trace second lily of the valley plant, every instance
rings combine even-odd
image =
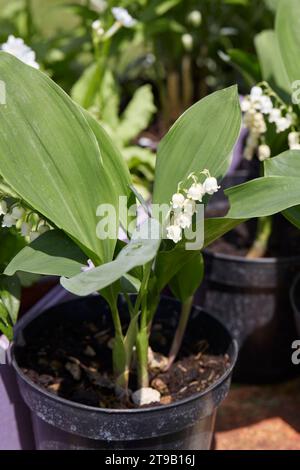
[[[95,232],[100,219],[97,209],[101,204],[109,204],[116,209],[119,226],[126,226],[123,213],[119,211],[119,196],[126,196],[130,204],[136,200],[136,192],[132,187],[129,173],[122,157],[107,134],[88,112],[79,107],[53,82],[45,75],[2,51],[0,55],[0,75],[7,87],[7,106],[0,106],[0,175],[18,196],[18,203],[51,228],[27,245],[11,262],[4,273],[11,275],[19,271],[60,276],[62,285],[71,292],[84,296],[98,291],[108,302],[114,327],[113,363],[116,391],[128,395],[128,379],[133,370],[132,360],[135,349],[138,389],[148,389],[148,358],[151,327],[160,299],[160,293],[168,284],[174,294],[182,303],[182,310],[167,366],[177,357],[193,301],[193,295],[201,282],[203,274],[203,263],[200,250],[187,250],[183,229],[194,222],[195,201],[206,204],[210,195],[218,190],[230,164],[232,150],[241,128],[241,116],[236,86],[215,93],[197,103],[181,116],[162,140],[158,149],[153,198],[153,204],[168,204],[171,221],[166,228],[169,238],[152,238],[145,235],[147,225],[157,227],[159,223],[153,216],[144,224],[134,230],[127,244],[115,238],[99,239]],[[225,218],[206,219],[204,229],[204,248],[245,219],[273,214],[300,203],[300,185],[297,177],[274,176],[261,178],[227,190],[231,208]],[[118,298],[121,293],[127,298],[130,320],[128,328],[122,324],[118,309]],[[144,403],[141,399],[144,394],[139,392],[137,403]],[[135,302],[129,295],[136,292]],[[159,400],[157,395],[148,401]]]

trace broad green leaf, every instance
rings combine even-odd
[[[10,229],[5,229],[1,228],[0,233],[0,273],[2,273],[9,263],[14,256],[26,246],[26,243],[23,237],[15,232],[14,229],[8,230]]]
[[[205,220],[204,231],[205,229],[205,235],[204,248],[208,247],[208,246],[234,228],[238,225],[246,220],[246,218],[237,218],[237,219],[225,217],[221,218],[209,218]]]
[[[285,66],[288,77],[291,84],[295,81],[300,79],[300,63],[299,59],[300,41],[300,4],[299,0],[281,0],[278,5],[276,17],[276,33],[283,62]]]
[[[97,63],[93,63],[87,68],[77,82],[76,82],[71,91],[71,96],[73,100],[86,109],[90,108],[95,102],[95,100],[100,88],[100,82],[101,74],[100,67]]]
[[[183,0],[151,0],[153,1],[149,1],[146,7],[142,9],[142,12],[139,18],[140,22],[150,22],[153,24],[154,20],[158,17],[163,15],[179,4]]]
[[[138,136],[141,132],[147,128],[156,110],[154,103],[154,99],[151,87],[150,85],[145,85],[137,89],[132,99],[127,106],[121,117],[120,124],[116,131],[117,136],[124,145],[128,143],[133,139]]]
[[[294,206],[300,204],[300,181],[299,177],[270,176],[256,179],[238,186],[225,190],[225,194],[229,197],[230,203],[230,209],[227,215],[228,218],[239,219],[244,219],[254,218],[272,215]]]
[[[289,150],[284,152],[277,156],[267,160],[264,163],[264,168],[265,176],[277,176],[298,177],[300,182],[300,150]]]
[[[87,121],[75,103],[52,81],[44,73],[24,64],[11,55],[0,52],[0,77],[6,83],[7,105],[0,107],[0,173],[12,188],[31,206],[74,239],[80,242],[88,253],[94,253],[102,261],[111,260],[114,251],[115,240],[99,240],[96,235],[97,218],[96,213],[99,204],[105,202],[114,205],[116,196],[113,185],[115,174],[108,171],[103,166],[98,142]]]
[[[74,276],[80,273],[83,266],[87,264],[87,257],[81,251],[77,245],[61,231],[55,230],[51,230],[42,235],[37,239],[27,246],[15,256],[5,270],[5,274],[9,276],[13,275],[18,271],[48,275],[65,276]]]
[[[11,277],[1,275],[0,278],[0,332],[4,333],[10,341],[13,336],[13,327],[17,320],[18,315],[20,306],[20,302],[21,290],[20,282],[17,276]]]
[[[279,4],[280,0],[264,0],[266,5],[267,5],[267,7],[273,11],[277,11],[276,10]]]
[[[101,122],[103,123],[114,131],[116,131],[120,123],[119,115],[120,109],[120,92],[118,86],[114,77],[110,70],[106,70],[103,76],[103,86],[101,86],[100,91],[98,98],[99,113]]]
[[[170,281],[183,267],[191,258],[197,257],[197,252],[193,251],[186,251],[183,244],[176,244],[172,249],[168,250],[160,250],[156,257],[154,271],[156,278],[157,291],[161,291]]]
[[[291,90],[291,85],[284,65],[282,60],[277,38],[274,30],[266,30],[255,36],[255,46],[259,59],[263,77],[263,79],[270,83],[271,86],[278,90],[278,89],[290,94]]]
[[[170,287],[173,293],[180,301],[184,303],[187,299],[193,296],[195,292],[199,287],[203,279],[204,271],[204,264],[203,257],[201,253],[197,253],[197,255],[188,259],[188,260],[172,279],[170,283]]]
[[[278,156],[271,159],[265,161],[264,167],[266,176],[293,176],[298,175],[299,181],[300,184],[300,151],[296,150],[291,150],[283,153]],[[293,224],[300,228],[300,205],[286,210],[283,213],[286,218]]]
[[[232,150],[240,131],[241,123],[241,115],[236,85],[214,93],[195,104],[180,117],[162,140],[159,146],[157,159],[153,201],[160,204],[170,202],[172,194],[176,192],[178,183],[183,180],[192,172],[208,169],[212,175],[219,179],[223,178],[230,164]]]
[[[71,292],[77,295],[82,296],[88,295],[94,292],[101,290],[119,280],[125,274],[129,272],[135,267],[144,265],[152,260],[156,256],[160,243],[160,239],[155,237],[148,237],[148,227],[155,231],[158,237],[159,226],[158,222],[153,219],[149,219],[141,226],[139,230],[134,233],[131,240],[120,252],[114,261],[102,265],[91,270],[78,275],[69,279],[65,277],[61,279],[61,285]]]
[[[103,185],[103,190],[107,185],[107,191],[110,189],[111,193],[108,200],[104,200],[101,202],[110,203],[116,208],[116,213],[118,216],[119,200],[119,196],[126,196],[130,199],[131,192],[130,188],[131,184],[131,177],[127,166],[120,152],[107,133],[95,119],[86,111],[82,110],[83,113],[87,121],[97,140],[97,142],[101,151],[102,160],[105,171],[105,177],[100,184]],[[126,226],[126,214],[120,213],[119,215],[122,225]]]

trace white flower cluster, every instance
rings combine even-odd
[[[271,156],[271,148],[263,142],[263,136],[267,130],[266,118],[269,123],[275,123],[277,133],[285,132],[288,129],[293,125],[293,116],[289,108],[283,105],[278,107],[274,106],[271,97],[264,93],[264,90],[259,86],[254,86],[251,90],[250,94],[244,98],[241,104],[241,108],[244,113],[244,125],[249,131],[249,135],[247,139],[244,155],[246,159],[251,160],[257,148],[259,161],[263,161]]]
[[[180,193],[180,183],[178,187],[177,193],[173,194],[171,203],[170,220],[171,223],[166,227],[167,233],[167,238],[174,241],[174,243],[178,243],[182,238],[182,230],[190,227],[192,223],[192,218],[196,211],[196,202],[202,202],[203,197],[207,194],[211,195],[217,192],[221,188],[219,187],[216,178],[211,176],[208,170],[204,170],[199,174],[203,174],[207,177],[203,183],[198,182],[198,178],[193,174],[189,175],[188,179],[193,178],[193,184],[187,189]]]
[[[124,27],[129,28],[134,27],[137,22],[129,13],[125,8],[121,7],[116,7],[112,8],[112,13],[116,21],[122,24]]]
[[[27,211],[19,205],[14,204],[9,208],[6,200],[2,199],[0,202],[0,216],[3,216],[2,223],[2,227],[10,228],[15,227],[20,230],[21,236],[28,237],[30,241],[33,241],[41,235],[51,229],[46,222],[38,217],[37,215]]]
[[[92,24],[92,28],[95,33],[100,36],[102,36],[104,33],[105,32],[101,21],[98,19],[99,20],[95,20]]]
[[[9,35],[8,39],[6,43],[2,44],[1,49],[6,52],[16,57],[20,60],[26,64],[31,66],[34,68],[39,69],[39,65],[36,61],[36,55],[34,51],[24,43],[23,39],[14,37],[13,35]]]

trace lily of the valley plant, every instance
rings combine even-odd
[[[153,204],[166,204],[169,208],[169,223],[154,218],[148,208],[149,220],[134,230],[127,243],[113,238],[98,238],[95,231],[99,220],[96,209],[102,204],[111,204],[119,216],[118,224],[124,228],[123,214],[119,210],[119,197],[126,196],[130,205],[138,196],[131,184],[130,175],[122,157],[102,127],[91,115],[76,104],[53,82],[41,72],[2,52],[0,56],[0,77],[6,83],[7,105],[0,107],[0,175],[18,196],[18,209],[2,204],[3,213],[22,227],[24,222],[30,225],[28,233],[37,232],[39,236],[21,251],[11,262],[4,273],[10,276],[17,271],[60,276],[62,285],[72,293],[83,296],[97,292],[107,300],[114,326],[113,363],[116,391],[127,395],[129,374],[133,372],[133,354],[134,350],[139,389],[148,389],[149,335],[162,291],[168,284],[175,295],[182,303],[182,311],[168,360],[164,367],[169,367],[179,351],[192,303],[193,295],[203,277],[203,265],[201,251],[186,250],[185,228],[194,224],[196,202],[206,204],[210,196],[218,190],[230,164],[232,150],[241,128],[241,115],[236,86],[215,93],[197,103],[181,116],[162,140],[158,149],[153,196]],[[266,176],[226,191],[231,207],[226,217],[205,220],[204,247],[247,218],[270,215],[300,203],[300,187],[298,178],[287,176]],[[129,326],[125,328],[121,321],[118,309],[118,295],[124,295],[128,302]],[[165,238],[145,236],[147,226],[158,227],[160,222],[162,230],[158,233],[168,233]],[[51,229],[41,233],[40,222]],[[129,293],[136,293],[136,298],[129,297]]]

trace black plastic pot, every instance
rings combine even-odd
[[[290,287],[295,275],[300,269],[300,257],[282,258],[272,258],[248,260],[242,257],[217,254],[205,251],[206,273],[204,285],[201,291],[199,303],[223,323],[237,340],[240,348],[239,355],[234,375],[236,381],[251,383],[265,383],[279,381],[294,375],[296,370],[291,361],[291,346],[296,334],[296,328],[289,296]]]
[[[298,275],[295,279],[292,286],[291,291],[291,301],[294,312],[295,320],[298,333],[298,337],[300,337],[300,275]]]
[[[52,308],[34,319],[25,317],[16,337],[12,353],[15,368],[21,393],[32,412],[37,449],[144,449],[159,450],[176,449],[199,450],[210,448],[213,433],[216,410],[227,394],[230,386],[231,376],[237,355],[237,345],[225,328],[211,316],[198,308],[194,308],[189,323],[185,339],[187,345],[205,338],[210,343],[210,351],[216,354],[227,353],[231,360],[231,367],[216,383],[204,392],[169,405],[141,409],[125,410],[102,409],[79,404],[53,395],[36,385],[23,374],[18,365],[18,359],[22,351],[22,345],[34,340],[41,328],[47,328],[50,322],[59,325],[63,314],[64,318],[71,317],[73,321],[91,320],[101,315],[103,330],[111,326],[111,320],[104,302],[98,297],[77,300]],[[171,299],[162,297],[157,317],[164,328],[175,329],[178,319],[179,304]],[[126,307],[120,305],[121,310]]]

